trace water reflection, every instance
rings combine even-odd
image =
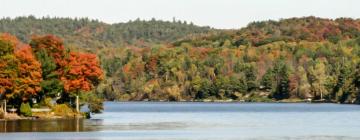
[[[150,123],[152,122],[146,123],[123,123],[115,122],[111,124],[104,123],[103,119],[92,119],[88,120],[84,119],[60,119],[58,120],[28,120],[0,121],[0,133],[3,132],[77,132],[98,131],[131,130],[168,130],[183,129],[189,126],[185,123],[179,122],[158,122]]]
[[[57,120],[28,120],[0,121],[0,132],[75,132],[92,131],[96,131],[96,127],[89,127],[97,123],[101,123],[101,120],[94,120],[74,119],[59,119]]]
[[[90,120],[77,119],[59,120],[32,120],[10,121],[0,121],[0,139],[9,140],[27,140],[31,139],[38,140],[87,140],[91,139],[96,140],[189,140],[233,140],[237,139],[254,140],[354,140],[360,140],[360,117],[353,116],[360,116],[360,106],[356,105],[322,104],[271,104],[253,103],[249,104],[239,103],[166,103],[131,102],[127,103],[105,102],[105,112],[101,114],[94,114]],[[51,132],[49,133],[35,133],[37,132]],[[1,133],[3,132],[16,132],[14,133]],[[24,133],[15,133],[17,132],[26,132]]]

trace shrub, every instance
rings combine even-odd
[[[35,108],[40,108],[40,105],[38,104],[33,104],[32,107]]]
[[[72,108],[71,108],[66,104],[58,104],[54,106],[53,110],[55,114],[56,115],[58,116],[71,117],[75,116],[75,113]]]
[[[104,109],[103,106],[103,99],[100,98],[99,95],[93,92],[90,92],[82,94],[82,96],[80,97],[83,101],[87,102],[89,106],[88,106],[90,110],[91,113],[102,113],[100,112]]]
[[[32,116],[31,108],[29,103],[28,102],[26,103],[22,103],[20,107],[20,114],[27,117],[30,116]]]
[[[53,104],[50,102],[53,100],[49,97],[46,98],[42,101],[44,101],[44,105],[50,108],[53,108]]]

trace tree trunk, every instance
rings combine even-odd
[[[77,113],[81,112],[79,110],[79,96],[77,94],[76,99],[76,109]]]
[[[4,118],[7,114],[7,102],[5,98],[4,103]]]
[[[323,99],[323,94],[321,89],[320,91],[320,98],[321,102]]]

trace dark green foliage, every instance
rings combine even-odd
[[[255,70],[254,66],[250,65],[245,65],[243,72],[245,73],[245,78],[247,79],[245,79],[247,87],[247,90],[250,91],[251,91],[257,88],[258,87],[256,75],[257,75],[256,72],[256,68]]]
[[[39,95],[43,95],[53,97],[57,96],[64,91],[63,88],[63,86],[61,82],[58,78],[58,75],[56,71],[58,67],[57,66],[53,57],[49,55],[49,54],[46,49],[42,48],[36,51],[35,54],[36,58],[41,64],[42,74],[43,80],[40,85],[42,89],[40,93],[42,93]]]
[[[350,70],[352,69],[349,63],[347,64],[342,64],[340,68],[340,72],[337,78],[337,81],[335,86],[334,87],[333,91],[333,95],[335,95],[335,99],[340,101],[342,103],[347,102],[347,100],[351,94],[355,91],[352,91],[354,87],[352,86],[356,86],[356,82],[355,85],[352,85],[354,80],[351,79],[353,79],[352,74],[353,76],[353,72]],[[354,78],[355,80],[356,78],[356,74],[355,74]]]
[[[255,86],[254,88],[249,88],[248,82],[249,83],[246,79],[241,77],[240,78],[232,77],[234,76],[230,77],[230,82],[231,86],[230,89],[235,92],[243,93],[247,93],[249,91],[254,90]],[[255,81],[250,81],[253,82]],[[251,86],[253,86],[252,84]]]
[[[358,38],[357,37],[355,41],[359,47],[360,45],[360,37],[359,37]]]
[[[201,85],[199,91],[197,93],[195,98],[198,99],[205,99],[211,96],[216,95],[215,91],[214,86],[213,86],[211,81],[207,79],[204,79],[201,81]]]
[[[275,65],[273,69],[274,77],[276,85],[276,88],[272,96],[274,98],[278,100],[289,98],[289,69],[287,65],[285,64],[283,59],[279,59],[275,64]]]
[[[58,96],[58,94],[63,92],[64,91],[63,86],[60,80],[53,78],[55,79],[51,79],[43,80],[40,85],[41,85],[42,89],[41,93],[43,94],[41,95],[44,95],[52,97]]]
[[[102,63],[102,67],[105,71],[106,72],[106,76],[110,76],[116,73],[117,70],[122,67],[122,63],[120,58],[116,57],[105,61],[101,61],[104,63]]]
[[[332,35],[327,37],[329,41],[335,44],[339,42],[341,40],[341,36],[339,35]]]
[[[360,64],[359,62],[356,66],[354,77],[354,81],[353,81],[355,86],[359,89],[360,89]]]
[[[288,70],[289,72],[287,65],[284,65],[281,70],[279,74],[280,74],[280,82],[277,86],[277,89],[274,94],[274,98],[279,99],[285,99],[289,98],[289,74]]]
[[[261,80],[261,84],[263,87],[263,89],[270,90],[273,88],[274,79],[273,76],[273,71],[272,69],[268,69],[264,75],[263,76]]]
[[[90,112],[93,113],[101,113],[102,110],[104,110],[103,105],[103,99],[102,99],[98,97],[96,96],[98,95],[89,95],[89,97],[87,101],[89,105]]]
[[[7,32],[16,36],[21,40],[25,42],[29,41],[31,35],[35,34],[39,35],[52,34],[64,39],[66,44],[75,44],[80,47],[94,48],[105,47],[116,47],[131,44],[135,44],[140,46],[144,46],[148,43],[159,42],[171,42],[191,34],[206,33],[211,30],[209,27],[201,27],[183,22],[177,21],[171,22],[156,20],[145,21],[139,19],[125,23],[108,24],[95,20],[91,20],[87,18],[74,19],[66,18],[50,18],[46,17],[39,19],[32,16],[26,17],[18,17],[14,19],[4,18],[0,20],[0,32]]]
[[[52,76],[56,74],[52,74],[56,69],[57,67],[53,57],[48,55],[47,51],[44,49],[40,49],[39,51],[35,53],[35,55],[38,61],[41,63],[42,73],[44,79],[49,79],[54,77]]]
[[[356,70],[354,74],[354,76],[353,83],[355,87],[357,90],[354,92],[356,92],[355,97],[356,100],[354,101],[359,104],[360,102],[360,64],[359,62],[356,66],[355,70]]]

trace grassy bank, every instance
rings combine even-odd
[[[56,105],[51,108],[34,108],[30,110],[32,112],[28,112],[27,115],[26,115],[22,113],[18,113],[18,111],[11,112],[7,112],[6,114],[2,111],[0,111],[0,119],[11,120],[31,120],[44,119],[42,120],[51,119],[63,119],[82,118],[86,118],[87,113],[83,113],[83,112],[78,113],[72,108],[65,104],[60,104]]]

